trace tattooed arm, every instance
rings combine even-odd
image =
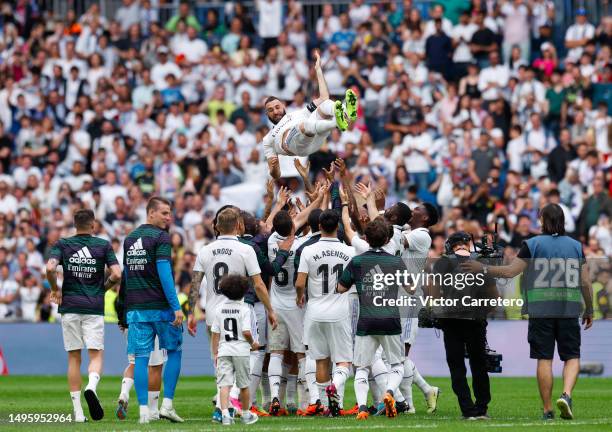
[[[197,321],[195,315],[195,309],[198,298],[199,290],[204,274],[203,272],[195,271],[194,270],[188,300],[189,306],[188,329],[189,334],[194,337],[196,333],[197,329]]]
[[[114,287],[116,284],[120,282],[121,278],[121,269],[119,265],[120,264],[115,264],[111,266],[110,267],[110,273],[104,284],[104,289],[107,290]]]

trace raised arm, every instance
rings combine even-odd
[[[325,78],[322,69],[321,65],[320,54],[318,50],[314,50],[315,64],[315,70],[317,78],[319,90],[319,97],[313,101],[317,106],[329,98],[329,92]]]
[[[265,224],[271,228],[274,217],[287,203],[290,197],[289,191],[286,187],[282,186],[279,190],[276,204],[266,219]]]
[[[311,193],[315,190],[310,180],[309,175],[310,165],[310,161],[306,162],[306,166],[303,166],[298,158],[294,158],[294,165],[296,169],[300,175],[304,183],[305,189],[307,192]]]
[[[317,190],[317,197],[301,212],[294,218],[294,223],[296,232],[300,227],[306,223],[310,212],[316,208],[319,208],[326,192],[327,184]]]

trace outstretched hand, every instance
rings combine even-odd
[[[371,193],[372,193],[370,184],[366,185],[363,183],[357,183],[354,188],[356,193],[360,195],[364,200],[367,200]]]
[[[315,59],[315,63],[314,67],[317,69],[319,69],[321,68],[321,64],[320,53],[318,49],[315,49],[313,55]]]
[[[307,177],[310,170],[310,161],[307,161],[306,165],[305,166],[301,164],[300,160],[298,158],[294,158],[294,165],[296,169],[302,178],[303,178]]]
[[[287,203],[290,197],[290,194],[288,188],[284,186],[282,186],[279,190],[277,198],[277,202],[279,206],[284,207]]]
[[[337,158],[333,163],[339,174],[341,178],[345,178],[345,177],[347,173],[345,161],[343,159]]]

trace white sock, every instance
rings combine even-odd
[[[414,382],[419,388],[423,393],[425,395],[426,395],[432,391],[432,387],[427,383],[421,375],[415,365],[414,367]]]
[[[319,392],[318,388],[316,384],[316,361],[308,356],[305,363],[305,379],[309,394],[310,404],[315,404],[319,397]]]
[[[332,383],[329,381],[322,383],[317,382],[316,384],[318,389],[319,397],[320,400],[322,405],[327,406],[327,402],[326,387],[330,385]]]
[[[230,417],[229,413],[229,409],[223,409],[222,412],[222,416],[225,417]]]
[[[369,373],[368,368],[358,367],[355,374],[354,386],[357,403],[359,407],[363,406],[367,406],[368,392],[369,387],[368,380],[368,375]]]
[[[348,368],[344,366],[336,366],[333,376],[333,380],[332,381],[336,388],[340,399],[340,407],[343,408],[343,400],[345,388],[345,384],[350,372]]]
[[[297,382],[297,375],[291,374],[287,374],[286,397],[286,401],[287,405],[292,404],[296,405]]]
[[[250,355],[250,384],[249,389],[250,391],[251,405],[257,405],[257,392],[259,385],[261,381],[262,371],[265,354],[265,351],[252,351]]]
[[[148,406],[144,405],[140,405],[139,407],[139,411],[140,417],[144,417],[148,418],[149,416],[149,410]]]
[[[271,399],[279,398],[280,387],[281,383],[282,369],[282,361],[283,355],[276,353],[271,353],[268,368],[268,376],[270,391],[270,395]]]
[[[148,394],[148,406],[150,413],[154,413],[158,412],[158,403],[160,391],[149,391]]]
[[[374,361],[371,367],[372,376],[375,381],[378,388],[379,394],[378,402],[381,400],[380,393],[386,391],[388,387],[387,381],[389,375],[387,371],[387,367],[382,359],[378,359]]]
[[[334,113],[335,107],[335,102],[330,99],[328,99],[323,102],[317,107],[317,111],[318,118],[321,118],[319,114],[323,114],[327,116],[333,116],[336,114]]]
[[[300,358],[298,361],[297,389],[299,404],[298,404],[300,408],[304,409],[308,403],[308,398],[306,382],[305,377],[305,366],[306,358]]]
[[[400,386],[394,393],[394,397],[395,401],[401,403],[401,402],[405,402],[405,399],[403,395],[400,390],[401,386],[401,383]]]
[[[370,376],[368,380],[369,389],[372,395],[372,401],[374,405],[377,405],[382,399],[382,392],[374,379]]]
[[[327,120],[325,119],[320,119],[308,118],[304,123],[304,132],[309,136],[319,135],[323,135],[329,132],[337,127],[336,118]]]
[[[266,371],[267,372],[262,372],[261,379],[262,404],[263,407],[267,407],[270,404],[271,400],[271,394],[270,390],[271,386],[270,385],[268,372]]]
[[[123,378],[121,386],[121,390],[119,398],[120,399],[126,402],[129,402],[129,399],[130,391],[134,383],[134,379],[130,378]]]
[[[166,409],[167,410],[172,410],[173,408],[173,400],[168,398],[164,397],[162,401],[162,408]]]
[[[413,407],[413,402],[412,387],[414,375],[414,364],[411,359],[407,358],[404,361],[404,376],[400,385],[400,390],[410,408]]]
[[[81,391],[73,391],[75,392],[70,392],[71,399],[73,404],[73,407],[75,418],[83,418],[84,416],[80,398],[81,396]]]
[[[91,372],[90,374],[89,372],[89,379],[88,383],[86,387],[87,390],[92,390],[96,393],[97,387],[97,386],[100,380],[100,376],[99,374],[95,372]]]
[[[398,363],[391,366],[391,370],[388,375],[387,387],[386,390],[392,394],[395,394],[403,378],[404,372],[404,368],[403,363]]]
[[[240,389],[234,384],[231,389],[229,395],[229,397],[235,399],[239,399],[240,395]]]
[[[280,384],[279,391],[279,399],[281,403],[282,406],[286,406],[286,400],[287,382],[288,372],[291,366],[283,362],[282,365],[282,371]]]

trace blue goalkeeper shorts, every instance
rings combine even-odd
[[[171,322],[135,322],[128,325],[128,340],[127,353],[137,356],[144,356],[149,355],[154,348],[154,340],[156,335],[159,337],[159,348],[172,351],[181,349],[183,340],[183,326],[177,327],[173,326]]]

